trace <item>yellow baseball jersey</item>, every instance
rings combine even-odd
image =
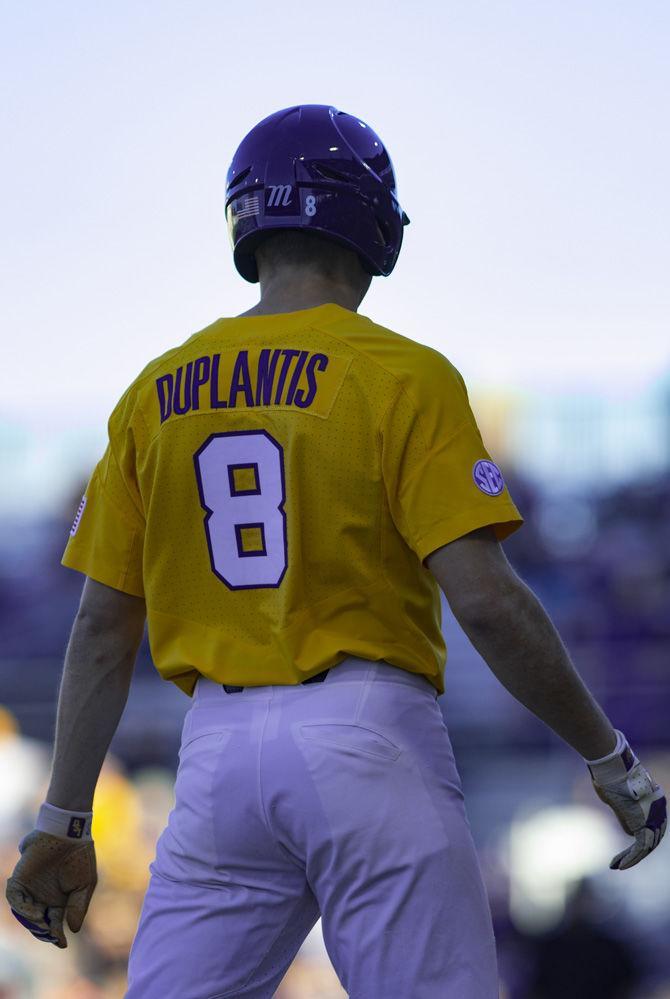
[[[335,303],[289,313],[220,319],[147,365],[119,400],[108,421],[109,445],[90,478],[61,562],[104,584],[145,599],[150,650],[158,673],[191,696],[199,674],[232,685],[297,684],[351,655],[385,662],[424,675],[443,694],[446,646],[442,634],[439,586],[422,561],[434,550],[479,527],[492,524],[500,541],[524,523],[498,468],[483,444],[461,375],[443,355]]]

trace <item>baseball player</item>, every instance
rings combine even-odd
[[[219,319],[147,365],[123,395],[109,418],[109,441],[77,511],[62,563],[87,575],[67,652],[60,695],[51,783],[6,890],[13,913],[39,939],[66,948],[65,924],[79,931],[96,883],[91,804],[99,771],[123,710],[146,617],[155,668],[193,700],[183,723],[173,810],[159,841],[129,963],[129,999],[271,998],[319,915],[327,951],[351,999],[498,999],[498,978],[492,921],[451,746],[437,698],[444,692],[445,647],[440,626],[440,587],[470,640],[508,690],[585,758],[596,791],[634,840],[609,865],[628,869],[654,850],[666,829],[666,796],[587,691],[542,606],[509,565],[499,544],[524,523],[478,430],[461,373],[439,352],[379,325],[357,311],[373,277],[392,274],[409,220],[398,202],[392,162],[379,136],[364,121],[330,106],[301,105],[273,113],[250,131],[236,151],[227,176],[226,213],[235,266],[245,280],[260,284],[260,302],[241,316]]]

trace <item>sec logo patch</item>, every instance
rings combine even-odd
[[[473,467],[473,478],[476,485],[481,491],[488,495],[493,496],[500,494],[504,488],[505,485],[502,473],[498,466],[493,462],[487,459],[479,459]]]

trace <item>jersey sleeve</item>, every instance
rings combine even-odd
[[[439,352],[427,348],[420,367],[405,378],[386,411],[380,427],[383,477],[392,519],[406,542],[422,561],[436,549],[480,527],[492,526],[499,542],[506,538],[524,523],[508,491],[501,471],[486,449],[469,402],[466,386],[458,370]]]
[[[137,484],[134,440],[131,428],[118,426],[119,413],[126,407],[117,407],[109,422],[109,439],[105,452],[93,471],[76,515],[61,562],[65,566],[79,571],[99,582],[132,595],[143,597],[143,556],[145,521],[140,493]]]

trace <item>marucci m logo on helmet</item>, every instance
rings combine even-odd
[[[304,104],[286,108],[263,119],[245,137],[236,150],[227,173],[225,210],[235,267],[244,279],[255,284],[259,276],[254,251],[271,232],[303,229],[355,251],[365,272],[373,276],[390,276],[402,247],[403,229],[410,221],[398,202],[393,165],[384,144],[371,127],[356,117],[329,105]]]
[[[286,207],[290,204],[292,196],[292,185],[288,184],[282,185],[272,185],[268,188],[269,194],[267,202],[268,207],[278,206],[282,206]]]

